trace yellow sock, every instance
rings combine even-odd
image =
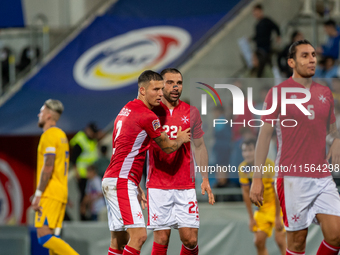
[[[45,236],[46,239],[41,241],[46,241],[44,242],[43,242],[42,246],[52,251],[53,252],[49,254],[68,255],[79,255],[71,246],[61,239],[54,236],[52,236],[49,238]]]

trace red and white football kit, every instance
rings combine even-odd
[[[283,212],[283,218],[287,231],[297,231],[308,227],[313,221],[317,223],[315,215],[320,213],[340,216],[340,200],[337,188],[328,169],[328,163],[326,160],[326,141],[327,129],[329,125],[335,122],[334,109],[334,102],[332,94],[329,88],[313,82],[309,90],[311,94],[311,99],[307,102],[302,104],[312,115],[305,115],[295,104],[287,104],[286,111],[286,115],[281,115],[281,92],[282,88],[306,88],[289,77],[289,79],[276,86],[278,94],[278,104],[276,110],[272,114],[262,116],[262,120],[268,123],[272,124],[274,119],[279,119],[273,123],[276,124],[277,142],[278,150],[275,164],[278,171],[278,178],[276,184],[277,192]],[[267,95],[264,105],[266,109],[270,109],[273,101],[273,87]],[[304,93],[287,93],[285,98],[290,99],[306,98]],[[296,127],[286,127],[293,126],[297,123]]]
[[[149,140],[160,136],[160,122],[158,118],[141,100],[135,99],[124,106],[116,118],[114,125],[113,138],[113,154],[109,165],[103,177],[102,186],[104,197],[106,201],[108,211],[109,227],[111,231],[121,231],[127,228],[145,227],[144,219],[140,205],[137,198],[138,193],[137,188],[141,180],[146,153],[149,146]]]
[[[146,185],[148,189],[148,229],[158,230],[163,229],[187,227],[195,228],[199,228],[199,219],[198,208],[195,190],[195,184],[194,161],[190,143],[185,143],[176,151],[170,154],[165,154],[153,140],[148,152],[148,176]],[[153,109],[160,120],[162,128],[162,131],[166,132],[170,139],[176,139],[179,126],[184,130],[191,127],[192,139],[198,139],[202,137],[204,133],[201,127],[202,123],[199,112],[196,108],[186,103],[179,100],[179,104],[172,110],[163,104]]]

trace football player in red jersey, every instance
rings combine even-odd
[[[255,153],[255,165],[259,167],[264,164],[268,151],[270,141],[274,127],[267,119],[279,119],[276,124],[276,131],[278,139],[278,150],[276,165],[280,169],[276,183],[277,193],[283,213],[284,224],[287,231],[287,249],[286,254],[292,255],[297,254],[305,254],[306,239],[309,225],[313,222],[320,224],[324,239],[319,248],[317,255],[337,255],[340,249],[340,201],[339,194],[328,167],[328,160],[332,157],[332,165],[339,168],[340,160],[340,137],[336,127],[334,113],[334,101],[330,89],[312,81],[317,61],[314,47],[305,39],[292,44],[289,51],[288,65],[293,69],[293,76],[287,80],[271,89],[267,95],[265,103],[268,109],[272,104],[275,87],[278,93],[278,107],[272,114],[261,117],[265,124],[261,127]],[[286,114],[280,114],[281,106],[281,90],[290,90],[286,88],[295,88],[308,89],[312,98],[301,105],[310,113],[305,115],[295,104],[286,105]],[[263,185],[260,177],[253,180],[250,195],[252,202],[258,206],[262,206],[263,196]],[[295,99],[305,98],[305,93],[286,92],[286,98]],[[298,124],[294,127],[289,127],[282,125],[283,121],[289,122],[293,118]],[[334,141],[326,156],[326,136]],[[255,176],[261,177],[260,170]]]
[[[146,200],[145,196],[139,185],[142,175],[146,152],[149,147],[149,143],[152,138],[164,153],[172,153],[181,147],[181,145],[190,141],[190,127],[184,131],[179,130],[176,140],[170,140],[165,132],[161,132],[160,123],[159,118],[150,110],[155,106],[159,106],[163,94],[162,90],[164,86],[162,76],[148,69],[140,75],[138,79],[138,98],[126,104],[115,119],[113,135],[113,154],[109,165],[103,177],[102,186],[104,197],[106,201],[108,212],[109,227],[111,232],[111,242],[108,255],[116,254],[133,255],[139,255],[141,248],[147,237],[143,215],[139,202],[141,202],[144,210]]]
[[[198,237],[199,219],[198,208],[195,190],[194,165],[192,152],[190,143],[186,143],[177,151],[169,155],[163,152],[155,142],[152,142],[148,153],[148,177],[146,182],[148,190],[148,229],[154,230],[154,243],[151,255],[160,255],[167,254],[168,245],[171,229],[171,227],[179,229],[180,238],[183,244],[181,250],[181,255],[188,254],[198,254],[197,235]],[[177,69],[169,68],[162,71],[161,74],[164,80],[163,96],[160,105],[153,110],[160,120],[162,128],[173,141],[178,135],[178,130],[183,129],[191,128],[194,155],[198,166],[207,166],[208,162],[208,156],[203,137],[204,132],[201,127],[202,123],[199,112],[196,108],[180,100],[183,84],[182,75]],[[202,190],[202,194],[208,193],[209,201],[210,205],[214,203],[214,197],[211,190],[208,178],[208,173],[202,173],[203,181],[201,185]]]

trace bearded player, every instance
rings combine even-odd
[[[273,90],[277,88],[278,94],[277,101],[277,108],[272,114],[261,117],[265,124],[261,127],[255,153],[255,165],[260,168],[265,162],[273,129],[271,119],[279,119],[276,124],[276,131],[278,139],[278,153],[275,165],[280,168],[276,186],[278,195],[283,213],[284,224],[287,231],[287,255],[305,254],[306,239],[309,225],[313,222],[320,224],[324,238],[318,250],[317,255],[337,255],[340,249],[340,200],[338,191],[328,168],[332,167],[339,168],[340,158],[340,137],[336,128],[334,112],[334,101],[330,89],[312,81],[317,61],[314,47],[305,39],[292,44],[289,50],[288,64],[293,70],[293,76],[270,90],[265,101],[268,110],[272,103],[274,96]],[[300,110],[295,104],[287,104],[286,109],[286,114],[281,114],[281,93],[289,88],[302,89],[302,91],[309,90],[311,97],[308,101],[300,104]],[[250,193],[250,200],[258,206],[262,206],[263,196],[263,185],[260,178],[254,178]],[[308,93],[286,92],[286,99],[304,99]],[[326,136],[333,142],[326,156]],[[261,177],[261,171],[253,176]],[[332,157],[332,165],[327,164]],[[293,126],[297,123],[296,127],[286,127]],[[306,112],[302,112],[303,107]],[[293,122],[288,119],[297,121]]]
[[[159,148],[155,142],[152,142],[148,154],[148,176],[147,180],[148,196],[148,229],[154,230],[154,241],[151,255],[160,255],[167,254],[167,250],[171,231],[171,227],[178,229],[182,245],[180,254],[198,254],[198,249],[197,240],[199,224],[199,218],[198,207],[195,190],[194,166],[192,152],[190,143],[186,143],[177,151],[169,155],[165,153]],[[183,82],[181,73],[177,69],[169,68],[161,72],[164,82],[163,95],[160,106],[154,108],[153,110],[159,118],[163,129],[172,141],[178,136],[178,130],[191,127],[192,141],[196,162],[198,166],[207,166],[208,162],[208,156],[203,137],[204,132],[201,127],[202,123],[198,110],[179,99],[182,92]],[[201,186],[203,195],[207,191],[210,205],[214,203],[214,197],[211,191],[208,178],[207,173],[202,173],[203,179]]]
[[[162,90],[164,86],[162,76],[148,69],[140,75],[138,79],[138,98],[126,104],[115,119],[113,135],[113,154],[109,165],[103,177],[102,186],[104,197],[106,201],[108,212],[108,221],[111,234],[111,243],[108,251],[108,255],[116,254],[133,255],[139,255],[141,248],[147,237],[144,219],[139,202],[141,202],[144,210],[145,195],[139,185],[143,171],[146,152],[149,147],[149,143],[151,139],[166,153],[171,153],[180,148],[182,144],[190,141],[190,129],[183,131],[179,130],[178,136],[176,140],[170,140],[165,132],[161,132],[159,118],[150,110],[155,106],[159,106],[163,94]]]
[[[40,109],[38,126],[44,131],[40,138],[38,147],[37,166],[37,188],[32,203],[32,208],[36,211],[35,218],[35,226],[37,229],[38,243],[49,250],[50,255],[57,254],[67,254],[74,255],[78,254],[65,242],[59,238],[65,211],[68,195],[68,185],[69,149],[68,140],[65,134],[60,128],[56,127],[57,122],[64,109],[62,104],[59,100],[48,99]]]

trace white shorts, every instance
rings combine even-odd
[[[102,182],[102,189],[104,197],[106,202],[108,213],[108,222],[110,231],[124,231],[128,228],[134,228],[145,227],[145,223],[141,208],[137,198],[138,193],[137,186],[131,181],[127,179],[119,178],[105,178]]]
[[[194,228],[199,228],[199,214],[197,201],[195,189],[178,190],[174,189],[168,190],[149,188],[148,191],[148,221],[147,228],[155,231],[173,228],[181,228],[185,227]]]
[[[321,178],[292,177],[278,178],[276,181],[276,188],[283,214],[284,223],[287,231],[296,231],[308,228],[312,222],[318,224],[318,222],[315,216],[318,214],[326,214],[340,216],[340,199],[338,190],[333,180],[332,176]]]

